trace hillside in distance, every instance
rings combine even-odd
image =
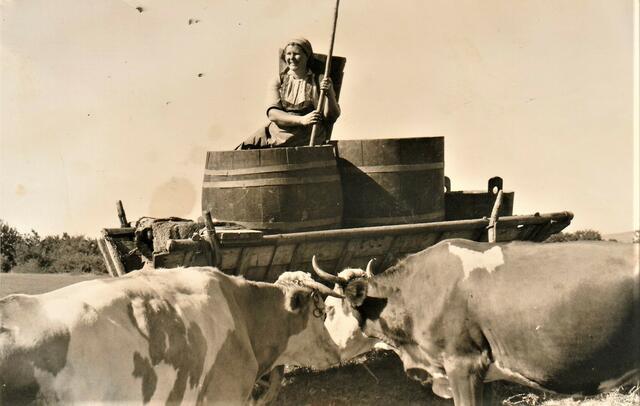
[[[627,231],[629,232],[625,232],[608,234],[602,236],[603,240],[615,240],[620,242],[624,242],[628,243],[633,242],[634,236],[635,231]]]

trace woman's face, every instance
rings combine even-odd
[[[307,56],[301,47],[297,45],[288,45],[285,50],[284,55],[284,59],[289,69],[295,72],[302,72],[306,71],[308,58]]]

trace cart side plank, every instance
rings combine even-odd
[[[479,219],[327,230],[267,235],[251,230],[237,230],[222,227],[217,230],[222,258],[220,267],[223,272],[234,275],[240,275],[248,279],[274,282],[282,272],[293,270],[311,270],[311,258],[316,254],[322,267],[334,274],[347,267],[365,267],[370,259],[375,258],[374,271],[381,272],[408,255],[418,252],[445,239],[460,238],[486,242],[488,237],[487,226],[491,223],[488,218]],[[502,217],[497,219],[496,239],[500,242],[519,240],[542,241],[570,224],[573,214],[569,212],[553,213]],[[99,244],[109,271],[118,276],[134,269],[125,269],[125,265],[131,267],[130,255],[135,246],[133,242],[135,230],[131,228],[103,229],[104,240]],[[179,241],[173,244],[175,252],[155,255],[157,266],[201,265],[204,258],[208,258],[205,252],[190,252],[185,247],[196,244]]]

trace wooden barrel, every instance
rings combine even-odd
[[[202,209],[211,211],[212,216],[218,220],[238,223],[248,228],[270,232],[287,232],[337,228],[341,226],[342,212],[342,194],[339,175],[332,146],[317,146],[313,147],[280,148],[230,151],[211,151],[207,153],[202,196]]]
[[[444,137],[439,137],[422,138],[355,140],[341,140],[332,142],[336,147],[336,153],[342,181],[344,203],[343,222],[345,227],[353,227],[431,222],[444,220]]]
[[[445,196],[445,214],[446,220],[458,220],[475,219],[485,217],[490,217],[498,192],[503,186],[503,180],[499,177],[494,177],[488,180],[487,191],[450,191],[452,185],[447,177],[445,184],[446,191]],[[503,191],[502,202],[498,213],[498,217],[509,216],[513,215],[514,192],[509,192]]]

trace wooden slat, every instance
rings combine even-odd
[[[97,240],[99,249],[102,255],[105,262],[106,268],[109,274],[113,277],[118,276],[115,269],[115,266],[112,260],[109,252],[105,242],[103,238],[98,238]]]
[[[348,265],[353,257],[356,250],[356,246],[360,243],[361,239],[347,240],[345,238],[342,251],[334,269],[333,270],[336,274],[348,267]]]
[[[447,231],[462,230],[470,228],[485,228],[488,223],[488,219],[477,219],[475,220],[466,220],[458,221],[395,225],[340,229],[304,232],[281,234],[264,235],[264,240],[269,241],[274,240],[290,242],[301,242],[340,238],[341,239],[348,239],[372,237],[379,235],[388,235],[419,234],[423,233]]]
[[[118,237],[129,236],[133,237],[135,233],[135,228],[131,227],[123,227],[119,228],[106,228],[102,229],[102,233],[104,236],[113,237]]]
[[[233,270],[233,274],[236,275],[242,275],[248,265],[246,262],[245,256],[248,249],[252,248],[250,247],[243,247],[240,251],[236,268]]]
[[[334,268],[332,271],[337,274],[338,273],[343,269],[344,269],[343,265],[348,254],[348,250],[349,242],[348,240],[341,240],[342,242],[342,248],[341,252],[338,257]]]
[[[549,221],[565,221],[573,219],[573,213],[564,211],[566,212],[559,212],[543,214],[526,215],[510,216],[501,217],[500,221],[503,226],[508,226],[516,224],[543,224]]]
[[[249,228],[259,228],[265,230],[298,230],[306,228],[316,228],[318,227],[335,225],[340,223],[341,217],[331,217],[329,218],[325,218],[310,220],[305,220],[286,222],[269,221],[257,222],[238,220],[236,222]]]
[[[160,253],[154,254],[153,261],[153,267],[157,269],[174,268],[184,263],[185,252],[172,253],[166,252],[162,252]]]
[[[498,190],[498,192],[491,212],[489,225],[488,226],[488,242],[492,243],[496,242],[497,229],[498,223],[498,215],[502,202],[503,194],[503,190]]]
[[[534,236],[541,228],[546,226],[548,223],[544,224],[543,222],[543,224],[531,225],[522,227],[520,230],[520,235],[518,236],[518,240],[527,241],[531,240],[532,236]],[[501,241],[505,241],[504,239]]]
[[[222,262],[219,268],[225,272],[229,273],[236,270],[238,266],[243,248],[239,247],[234,248],[222,248]]]
[[[482,235],[478,236],[478,231],[472,229],[470,230],[459,230],[444,232],[440,234],[438,241],[450,239],[462,239],[475,240],[474,236],[482,239]],[[481,234],[485,234],[484,230]]]
[[[541,228],[539,231],[533,238],[532,236],[532,241],[540,242],[546,240],[550,236],[561,231],[569,225],[571,221],[551,221],[548,226],[549,227]]]
[[[265,277],[264,282],[268,282],[271,283],[275,282],[281,274],[285,272],[290,270],[288,265],[272,265],[272,266],[269,271],[270,272],[267,272]]]
[[[363,166],[365,165],[350,167],[344,167],[341,171],[345,173],[358,173],[362,172],[371,173],[384,173],[407,172],[411,172],[436,169],[444,169],[444,162],[434,162],[432,163],[411,164],[389,165],[383,165]]]
[[[486,238],[487,234],[485,229],[477,228],[479,229],[470,230],[471,235],[468,239],[475,241],[481,241]]]
[[[266,246],[250,247],[244,250],[238,267],[237,274],[252,280],[263,280],[266,278],[270,262],[275,250],[275,246],[271,245]]]
[[[264,279],[268,278],[267,277],[272,271],[273,262],[276,255],[277,249],[278,249],[277,245],[275,245],[272,251],[271,256],[269,260],[269,262],[266,268]]]
[[[496,242],[505,242],[509,241],[522,240],[522,236],[526,235],[527,232],[526,227],[537,227],[534,225],[524,226],[524,224],[521,228],[511,226],[507,227],[502,226],[497,230],[496,237]],[[487,241],[488,233],[483,241]]]
[[[533,241],[542,241],[538,239],[545,235],[550,231],[552,226],[552,222],[548,222],[548,223],[538,226],[533,233],[532,233],[528,236],[528,240]]]
[[[344,221],[350,224],[362,226],[383,224],[387,225],[426,222],[433,220],[438,220],[444,218],[444,210],[434,211],[434,212],[403,216],[385,217],[371,217],[367,218],[351,217]]]
[[[380,271],[384,270],[393,265],[397,261],[398,257],[397,253],[393,249],[396,245],[397,236],[391,236],[392,239],[390,244],[389,249],[386,254],[382,259],[377,270]]]
[[[291,263],[295,250],[297,246],[296,244],[284,244],[282,245],[276,245],[276,249],[272,261],[271,260],[272,265],[285,265]]]
[[[436,231],[437,232],[471,229],[484,228],[488,225],[489,220],[485,218],[481,219],[450,221],[413,224],[405,224],[386,226],[382,226],[315,231],[281,234],[275,234],[264,236],[264,241],[295,242],[300,242],[321,240],[325,239],[346,238],[348,239],[379,235],[394,235],[424,233]],[[541,224],[551,220],[566,221],[574,216],[569,212],[547,214],[526,216],[513,216],[501,217],[500,220],[502,227],[512,227],[518,224]]]
[[[314,161],[316,162],[311,162],[296,164],[276,165],[256,167],[233,169],[223,169],[219,170],[209,169],[205,169],[204,174],[210,176],[228,176],[269,173],[280,172],[286,172],[290,173],[299,170],[305,170],[319,168],[336,167],[336,161]]]
[[[253,187],[274,186],[297,185],[304,185],[322,183],[340,182],[340,178],[339,175],[329,175],[325,176],[295,177],[288,178],[284,177],[276,178],[264,178],[258,179],[238,180],[204,181],[203,188],[213,188],[217,189],[232,188],[242,188]]]
[[[319,241],[307,242],[299,245],[292,262],[292,266],[296,266],[296,270],[311,270],[310,265],[312,257],[316,255],[319,261],[328,262],[327,269],[331,269],[334,268],[343,249],[343,243],[339,240],[330,240],[326,241]]]
[[[118,216],[120,221],[121,227],[131,227],[131,225],[127,220],[123,205],[121,200],[118,200],[116,204]]]
[[[123,265],[118,252],[111,238],[106,237],[104,240],[107,251],[110,257],[113,264],[113,268],[116,276],[123,276],[126,272],[124,265]]]
[[[235,230],[231,230],[217,229],[217,233],[222,244],[223,243],[234,240],[244,242],[251,240],[257,241],[262,239],[263,235],[262,231],[241,229]]]
[[[427,247],[436,243],[440,233],[438,232],[428,232],[424,233],[416,234],[398,235],[391,249],[395,254],[397,256],[412,252],[417,252]]]
[[[298,256],[298,252],[302,243],[297,243],[299,244],[295,244],[294,248],[291,255],[290,263],[288,264],[288,268],[285,269],[287,270],[291,270],[291,267],[298,263],[299,261],[297,260]]]
[[[371,257],[378,258],[376,271],[382,271],[395,263],[398,259],[428,247],[443,239],[452,238],[465,238],[486,241],[486,231],[487,219],[467,220],[405,225],[369,227],[362,229],[348,229],[269,235],[258,240],[242,241],[222,241],[223,261],[221,267],[225,272],[244,275],[249,278],[258,280],[273,281],[285,270],[309,270],[311,257],[315,254],[319,255],[323,268],[328,271],[337,272],[349,266],[364,267]],[[497,237],[497,241],[510,241],[516,239],[536,240],[545,238],[547,234],[560,231],[570,223],[572,216],[569,212],[527,216],[501,217]],[[113,240],[105,238],[101,248],[106,262],[111,258],[117,258],[121,267],[120,274],[125,273]],[[115,263],[112,262],[113,273],[118,274]],[[108,248],[115,251],[115,256]],[[181,261],[189,260],[183,257]]]
[[[264,280],[270,263],[276,247],[272,245],[266,245],[268,246],[253,247],[246,250],[244,256],[241,260],[239,274],[246,277],[247,279],[258,280]]]

